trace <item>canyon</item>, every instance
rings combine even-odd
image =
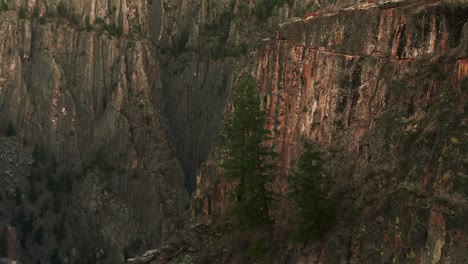
[[[3,256],[19,259],[23,263],[122,263],[166,262],[188,263],[467,263],[468,233],[467,119],[468,63],[468,3],[462,0],[418,1],[381,1],[333,0],[327,1],[189,0],[108,1],[2,0],[0,6],[0,131],[6,131],[0,139],[0,226],[7,226],[0,242]],[[255,76],[258,82],[258,90],[279,157],[274,186],[279,196],[271,215],[275,222],[272,234],[252,234],[239,246],[239,236],[223,218],[230,206],[229,195],[232,184],[224,178],[222,169],[225,114],[231,111],[232,90],[243,73]],[[294,219],[294,211],[286,197],[287,179],[300,155],[303,140],[314,142],[326,153],[328,173],[334,184],[330,194],[338,213],[338,221],[321,242],[294,245],[287,237]],[[258,241],[257,237],[271,239],[271,243],[258,254],[245,253]],[[41,238],[39,228],[45,230]]]

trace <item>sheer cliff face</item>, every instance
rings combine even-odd
[[[332,194],[339,211],[339,221],[318,249],[309,248],[297,253],[290,253],[301,263],[311,263],[318,260],[325,263],[462,263],[468,260],[464,249],[468,246],[466,223],[468,219],[466,160],[467,98],[468,6],[426,1],[409,1],[389,6],[364,5],[335,13],[323,13],[315,18],[284,24],[273,40],[263,46],[253,60],[252,70],[259,82],[259,90],[268,113],[268,128],[273,131],[280,156],[280,169],[276,178],[276,189],[285,194],[287,176],[298,157],[303,139],[318,142],[326,150],[331,161],[330,175],[335,182]],[[221,214],[227,207],[227,186],[220,177],[215,153],[199,174],[199,209],[206,216]],[[275,217],[280,226],[287,225],[288,205],[280,199]]]
[[[10,10],[0,12],[0,124],[3,130],[11,123],[16,131],[17,138],[28,146],[44,149],[48,161],[57,164],[57,176],[66,175],[74,181],[73,190],[60,197],[63,201],[62,216],[56,219],[66,219],[67,237],[60,245],[61,259],[99,261],[107,263],[118,263],[124,259],[124,254],[134,254],[139,250],[154,246],[167,237],[182,223],[188,202],[183,171],[168,141],[165,120],[163,116],[162,87],[155,46],[146,39],[148,20],[146,3],[139,1],[66,1],[67,17],[58,17],[57,8],[58,1],[8,1]],[[32,263],[38,259],[48,262],[49,252],[40,249],[22,253],[25,263]],[[36,227],[43,224],[49,233],[47,223],[36,214]],[[26,19],[18,19],[20,6],[26,7]],[[47,243],[47,250],[58,246],[52,236]],[[72,21],[71,12],[83,21]],[[46,203],[49,198],[41,195],[40,202]],[[107,30],[99,31],[103,23],[108,24]],[[93,28],[86,30],[87,18]],[[116,33],[111,31],[112,25],[116,25]],[[105,21],[97,23],[98,17]],[[36,248],[32,242],[28,247]]]

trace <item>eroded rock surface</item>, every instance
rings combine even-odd
[[[110,263],[122,262],[125,254],[134,254],[156,245],[171,234],[184,220],[189,201],[182,168],[169,143],[166,122],[163,115],[162,88],[156,46],[144,38],[148,19],[145,3],[127,1],[109,4],[99,1],[65,3],[67,11],[83,20],[73,22],[71,16],[62,17],[56,12],[58,2],[46,1],[28,4],[26,19],[19,18],[19,3],[10,1],[10,11],[1,11],[0,22],[0,71],[0,125],[6,131],[11,124],[17,140],[28,148],[30,155],[35,148],[40,154],[38,168],[54,168],[49,172],[43,174],[37,188],[45,195],[40,194],[35,207],[27,202],[16,205],[34,216],[34,231],[43,225],[47,246],[40,250],[31,238],[23,246],[37,249],[25,252],[21,259],[28,264],[39,260],[47,262],[54,248],[59,248],[59,259],[71,262],[75,260]],[[63,221],[67,234],[54,241],[54,224],[58,228]],[[126,38],[134,25],[142,27],[141,34],[132,39]],[[96,17],[103,19],[108,31],[101,32]],[[51,212],[55,199],[60,200],[61,208]],[[22,190],[24,201],[28,196],[28,183]],[[48,208],[42,217],[39,209],[46,204]],[[88,18],[93,28],[87,29]]]
[[[300,153],[302,138],[318,142],[326,151],[331,162],[329,173],[335,183],[332,195],[339,212],[339,222],[323,242],[303,248],[283,248],[295,263],[310,263],[318,261],[322,263],[465,263],[468,259],[465,249],[468,245],[466,224],[468,209],[466,159],[466,102],[468,87],[465,71],[468,31],[468,7],[465,3],[444,1],[401,1],[388,5],[358,6],[327,15],[287,23],[277,32],[276,37],[261,48],[253,60],[251,71],[259,80],[259,90],[268,113],[268,128],[273,131],[277,148],[281,158],[275,184],[277,191],[285,195],[287,188],[287,176]],[[222,156],[215,152],[199,172],[199,202],[193,210],[203,218],[215,217],[225,212],[228,205],[229,184],[225,183],[218,165]],[[288,202],[280,199],[274,214],[279,229],[288,229],[290,210]]]

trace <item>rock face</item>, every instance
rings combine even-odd
[[[268,128],[274,132],[277,149],[281,157],[275,185],[278,192],[285,194],[287,186],[287,176],[300,153],[303,139],[315,141],[323,147],[331,161],[329,173],[335,183],[332,195],[339,212],[339,222],[328,235],[324,242],[289,254],[298,263],[435,263],[463,263],[468,261],[465,249],[468,245],[466,224],[468,208],[466,160],[467,98],[468,85],[465,66],[468,49],[468,5],[453,1],[400,1],[389,4],[362,5],[309,19],[284,24],[274,39],[264,45],[253,59],[251,70],[257,77],[261,96],[268,113]],[[218,167],[220,156],[215,152],[199,173],[199,201],[194,210],[205,217],[216,216],[226,211],[229,185],[225,184]],[[279,228],[287,228],[290,211],[287,201],[279,200],[274,216]]]
[[[163,114],[162,87],[156,47],[144,37],[148,32],[147,6],[140,1],[103,2],[99,1],[65,1],[65,15],[59,12],[58,1],[28,1],[27,9],[22,1],[8,1],[9,9],[0,11],[0,95],[0,127],[6,132],[11,125],[17,138],[26,145],[31,153],[33,148],[41,152],[39,167],[53,167],[52,178],[47,172],[43,175],[48,182],[74,182],[67,190],[62,183],[52,187],[50,197],[44,181],[37,186],[47,194],[40,196],[38,206],[21,203],[27,213],[29,207],[39,212],[40,204],[52,205],[55,200],[62,200],[62,208],[50,215],[56,223],[64,222],[66,234],[55,242],[52,236],[54,229],[34,211],[35,229],[44,224],[47,248],[38,252],[27,251],[21,258],[26,264],[41,259],[44,263],[49,261],[50,250],[60,245],[59,258],[71,262],[78,259],[84,261],[110,263],[122,262],[126,254],[132,254],[157,245],[182,224],[189,201],[183,171],[168,140],[167,127]],[[43,219],[50,218],[47,211]]]

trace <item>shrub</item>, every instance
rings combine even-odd
[[[19,10],[18,11],[18,18],[21,19],[26,19],[26,11],[23,6],[20,6]]]
[[[5,11],[9,10],[9,7],[7,3],[3,0],[1,0],[0,3],[0,10],[4,10]]]
[[[46,15],[46,16],[50,18],[54,18],[56,15],[54,11],[52,10],[47,10]]]
[[[186,30],[184,31],[183,31],[180,37],[178,42],[177,43],[176,48],[178,52],[184,52],[182,51],[186,50],[186,46],[188,42],[189,38],[189,32],[190,31]]]
[[[39,16],[39,7],[37,6],[35,6],[33,10],[32,16],[34,17],[32,18],[38,18]]]
[[[62,2],[61,0],[57,6],[57,12],[58,16],[64,18],[66,17],[68,12],[67,13],[67,9],[64,3],[63,4],[63,0]]]
[[[87,32],[89,32],[93,30],[94,29],[92,25],[90,24],[90,20],[89,16],[86,16],[85,19],[85,28]]]
[[[46,19],[44,15],[39,18],[39,22],[42,26],[43,25],[46,23]]]
[[[95,19],[95,23],[98,24],[105,24],[105,23],[104,19],[100,18],[101,17],[96,17]]]
[[[70,15],[70,21],[71,25],[76,26],[79,24],[79,20],[76,14],[72,13]]]
[[[107,29],[108,33],[112,36],[116,36],[120,37],[123,33],[123,32],[122,28],[118,27],[117,27],[115,23],[110,23],[107,27]]]
[[[280,7],[286,4],[288,4],[291,8],[294,4],[295,0],[262,0],[257,7],[256,12],[257,18],[262,21],[266,21],[267,19],[273,15],[274,10],[276,7]]]

